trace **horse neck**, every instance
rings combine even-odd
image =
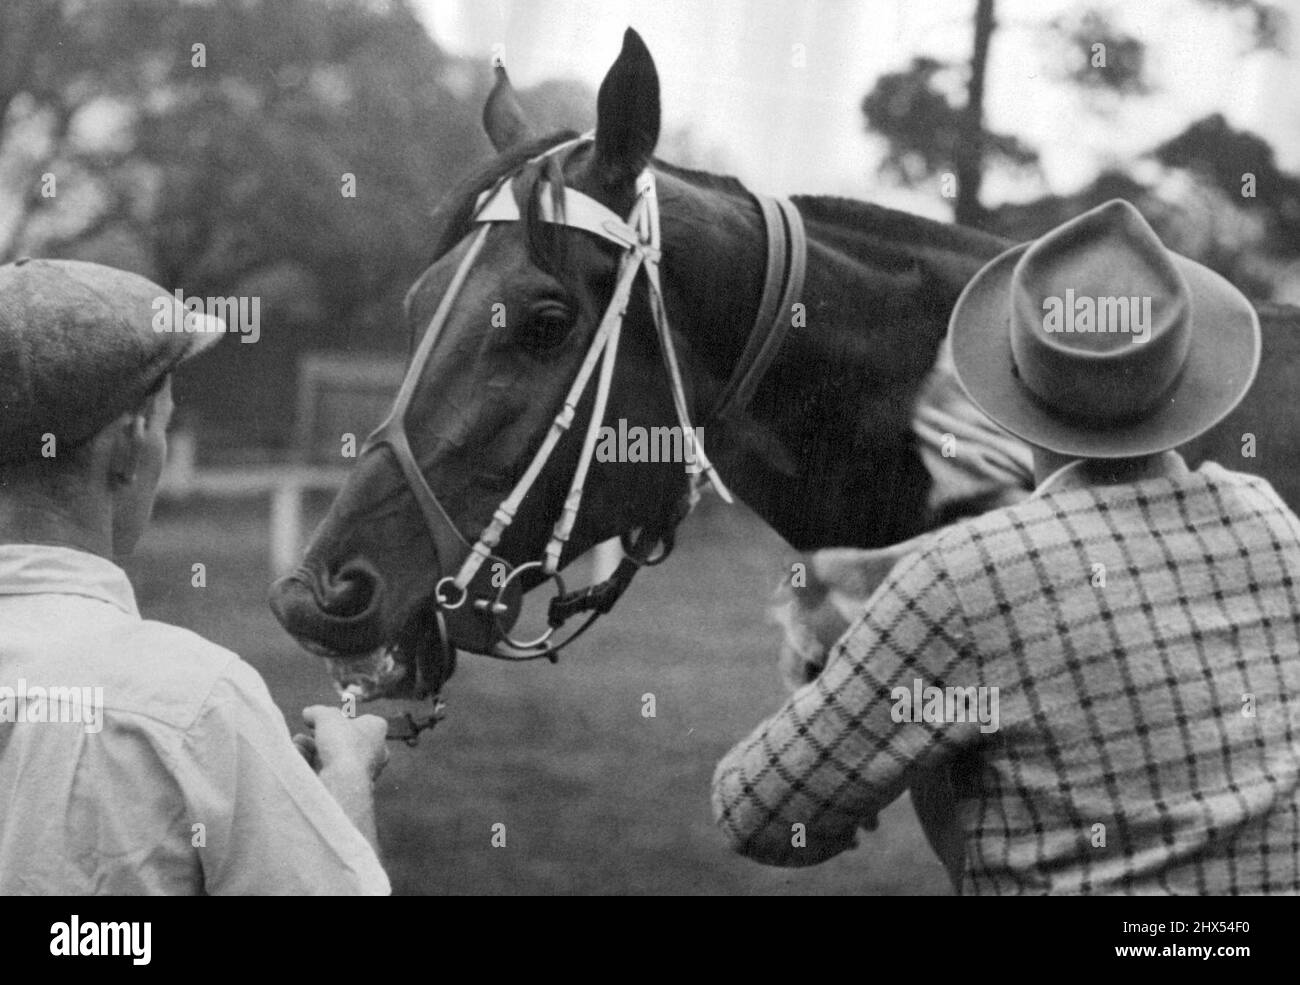
[[[807,550],[830,546],[879,546],[909,538],[936,525],[926,509],[930,480],[917,450],[911,422],[916,397],[935,360],[954,301],[969,278],[1006,244],[992,236],[845,199],[799,197],[794,200],[804,219],[809,241],[803,318],[796,317],[777,358],[742,416],[730,421],[709,421],[705,447],[733,491],[796,549]],[[745,194],[697,186],[669,175],[660,182],[677,218],[664,226],[664,278],[670,314],[690,353],[698,405],[706,409],[739,358],[753,325],[766,266],[765,232],[757,205]],[[728,274],[720,285],[717,270]]]

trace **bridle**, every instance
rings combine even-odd
[[[418,733],[439,721],[443,709],[437,692],[448,674],[440,673],[436,657],[449,667],[457,647],[505,660],[554,659],[618,601],[639,568],[662,562],[672,550],[676,526],[690,511],[705,480],[730,504],[732,497],[705,454],[693,428],[660,283],[660,221],[654,173],[647,167],[636,180],[636,200],[626,221],[587,195],[565,186],[560,208],[546,193],[537,199],[542,221],[580,230],[615,244],[621,252],[615,285],[608,305],[565,399],[531,462],[472,545],[448,515],[417,464],[406,432],[406,415],[444,325],[493,224],[521,220],[510,174],[480,195],[472,221],[477,228],[414,354],[388,417],[365,441],[363,454],[387,445],[419,506],[441,565],[460,564],[456,574],[441,577],[434,590],[437,653],[421,652],[419,672],[434,694],[434,712],[422,721],[406,714],[390,721],[389,738],[414,743]],[[605,582],[569,593],[559,572],[561,556],[575,525],[611,389],[624,317],[636,279],[644,270],[648,299],[683,441],[692,444],[695,458],[687,494],[668,508],[658,522],[622,535],[624,558]],[[740,358],[708,417],[715,422],[744,410],[792,325],[792,307],[801,295],[806,264],[806,238],[800,214],[788,200],[756,196],[766,223],[768,253],[765,285],[753,329]],[[541,559],[514,566],[493,553],[564,434],[570,429],[579,403],[599,366],[592,411],[567,495]],[[522,604],[521,576],[532,570],[556,584],[545,631],[530,640],[510,635]],[[570,618],[587,612],[583,625],[559,643],[553,634]],[[567,151],[593,138],[587,135],[557,145],[528,163]]]

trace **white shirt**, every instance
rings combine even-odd
[[[377,856],[290,742],[287,725],[258,674],[234,654],[184,629],[140,618],[126,573],[106,558],[55,546],[0,544],[0,826],[0,894],[385,894],[391,888]]]

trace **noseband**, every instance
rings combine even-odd
[[[562,207],[557,210],[549,195],[539,196],[541,220],[579,230],[613,243],[621,252],[613,294],[562,406],[528,467],[472,545],[460,532],[419,468],[404,423],[419,383],[447,319],[493,224],[521,220],[509,175],[480,196],[473,219],[475,232],[412,358],[388,418],[367,438],[362,453],[388,446],[418,504],[444,571],[458,563],[457,574],[444,576],[434,588],[435,617],[444,660],[454,658],[454,646],[506,660],[556,659],[556,655],[616,603],[640,567],[660,563],[672,549],[676,525],[688,514],[705,480],[730,504],[732,497],[704,453],[691,420],[660,283],[660,221],[654,173],[647,167],[636,180],[636,201],[626,221],[578,190],[564,187]],[[694,447],[694,465],[688,459],[689,491],[655,524],[623,534],[624,558],[606,582],[568,593],[558,568],[575,524],[611,389],[623,321],[637,275],[644,269],[651,312],[685,447]],[[766,224],[768,255],[764,290],[751,336],[709,417],[715,421],[742,411],[775,357],[791,325],[791,307],[801,294],[806,263],[806,239],[800,214],[788,200],[756,196]],[[542,557],[516,566],[493,553],[573,419],[599,363],[594,403],[569,490]],[[517,639],[511,635],[522,601],[521,577],[532,570],[559,589],[549,608],[547,629],[532,639]],[[391,721],[389,737],[411,742],[440,718],[440,703],[423,723],[408,715]],[[566,620],[582,613],[590,613],[579,628],[558,644],[552,638]],[[588,135],[553,147],[534,162],[593,139]]]

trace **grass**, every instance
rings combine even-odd
[[[927,847],[905,796],[882,815],[879,830],[861,836],[859,848],[819,867],[800,870],[769,869],[731,854],[712,824],[709,803],[711,770],[724,752],[784,699],[776,668],[776,629],[766,621],[765,608],[789,555],[784,543],[749,513],[710,502],[682,530],[676,555],[664,566],[643,572],[619,605],[553,666],[543,661],[512,666],[465,653],[446,692],[450,716],[414,750],[398,744],[376,791],[379,826],[386,864],[397,893],[512,894],[947,894],[947,878]],[[193,501],[164,507],[129,568],[145,616],[184,625],[237,652],[258,669],[294,729],[306,704],[336,701],[324,668],[283,634],[264,603],[268,584],[266,504],[253,498],[242,502]],[[206,565],[206,588],[191,587],[192,564]],[[506,847],[491,847],[492,825],[506,825]],[[642,695],[655,694],[656,718],[642,717]]]

